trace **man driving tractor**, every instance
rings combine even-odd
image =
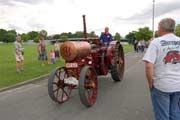
[[[106,46],[110,46],[109,45],[113,38],[111,34],[109,32],[109,28],[107,27],[105,27],[104,32],[101,33],[100,39],[102,43]]]

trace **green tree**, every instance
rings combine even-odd
[[[135,36],[136,31],[131,31],[133,32],[130,32],[124,37],[128,39],[135,40],[136,39]]]
[[[62,39],[63,41],[67,41],[68,40],[68,36],[63,35],[59,38]]]
[[[91,37],[98,37],[95,33],[94,31],[91,31],[88,36]]]
[[[121,35],[117,32],[116,31],[114,38],[114,40],[120,40],[121,39]]]
[[[53,37],[53,39],[60,39],[61,35],[59,34],[55,34]]]
[[[74,35],[75,38],[83,38],[84,37],[84,33],[81,31],[77,31]]]
[[[39,33],[35,31],[30,31],[32,32],[28,32],[27,35],[29,36],[29,40],[33,40],[38,37],[39,37]]]
[[[68,32],[68,38],[73,38],[73,34],[70,32]]]
[[[47,39],[48,33],[46,30],[41,30],[39,33],[39,37],[41,35],[45,37],[45,39]]]
[[[143,40],[143,34],[142,33],[138,31],[138,33],[137,31],[134,35],[136,40],[141,41],[139,40]]]
[[[36,43],[40,42],[39,41],[39,36],[38,36],[32,40],[35,42]]]
[[[47,36],[48,41],[49,40],[53,40],[53,35],[49,35],[51,36]]]
[[[10,42],[14,42],[16,38],[16,34],[9,32],[5,35],[5,42],[8,42],[6,43]]]
[[[176,27],[175,32],[176,35],[180,37],[180,25],[179,23]]]
[[[135,33],[135,38],[138,40],[143,40],[147,41],[151,39],[153,36],[153,32],[147,27],[143,27],[145,28],[139,28],[139,31]]]
[[[17,32],[14,30],[9,30],[6,32],[11,33],[13,33],[11,34],[17,35]]]
[[[5,41],[7,32],[5,29],[0,29],[0,41],[5,42],[6,42],[6,39]]]
[[[22,35],[21,33],[21,38],[24,42],[28,41],[30,37],[29,38],[28,34],[23,33]]]
[[[69,37],[69,34],[65,32],[64,32],[59,35],[61,36],[65,36]]]

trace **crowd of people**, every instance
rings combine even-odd
[[[50,50],[49,55],[47,54],[48,52],[46,48],[45,39],[44,40],[45,36],[45,35],[42,34],[44,33],[40,33],[40,38],[37,49],[38,49],[38,59],[40,62],[41,66],[44,66],[46,64],[55,64],[56,61],[60,61],[60,45],[56,39],[56,41],[53,48]],[[16,72],[19,73],[23,72],[24,70],[24,48],[22,46],[21,36],[20,38],[19,34],[16,38],[15,42],[14,43],[14,50],[16,62]],[[48,61],[48,55],[50,59]]]
[[[44,66],[46,64],[55,64],[56,59],[57,60],[60,61],[60,46],[57,40],[56,41],[53,48],[50,50],[50,55],[49,53],[50,62],[48,59],[47,51],[45,42],[45,38],[46,34],[45,36],[44,34],[40,32],[40,38],[38,46],[38,55],[39,55],[38,57],[40,61],[42,66]]]
[[[133,42],[134,47],[134,51],[139,52],[144,52],[146,47],[147,48],[148,48],[149,42],[147,42],[143,40],[137,41],[139,40],[134,40],[134,44]]]

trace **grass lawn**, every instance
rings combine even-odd
[[[21,73],[20,74],[16,73],[15,59],[14,52],[13,44],[0,44],[0,88],[9,86],[17,83],[31,79],[42,75],[47,74],[57,67],[64,65],[64,63],[63,61],[59,62],[56,62],[56,64],[50,64],[43,66],[41,66],[38,60],[37,47],[36,45],[23,45],[23,46],[25,49],[25,54],[24,58],[25,58],[24,64],[24,68],[25,70]],[[133,49],[132,45],[124,45],[124,49],[125,53],[132,51]],[[49,52],[52,47],[53,47],[52,45],[47,47]],[[48,54],[49,56],[49,53]]]
[[[35,45],[23,45],[23,46],[25,49],[25,54],[24,59],[25,57],[24,66],[24,71],[21,73],[20,74],[16,73],[15,59],[14,52],[13,44],[0,44],[0,88],[15,84],[20,82],[34,78],[48,73],[54,68],[63,64],[63,62],[56,62],[56,64],[50,64],[43,66],[42,67],[38,60],[37,46]],[[54,46],[49,46],[47,47],[48,51]]]
[[[133,51],[133,45],[123,45],[124,53],[127,53]]]

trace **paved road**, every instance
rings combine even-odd
[[[126,55],[126,66],[124,80],[118,83],[114,83],[109,76],[103,77],[99,77],[99,92],[97,101],[95,105],[91,108],[87,108],[81,104],[77,90],[74,91],[71,99],[67,102],[61,105],[53,102],[49,97],[47,91],[47,79],[37,82],[33,83],[11,90],[6,91],[0,93],[0,120],[154,120],[153,116],[150,98],[149,92],[145,78],[144,67],[143,63],[141,61],[143,54],[141,53],[130,53]]]

